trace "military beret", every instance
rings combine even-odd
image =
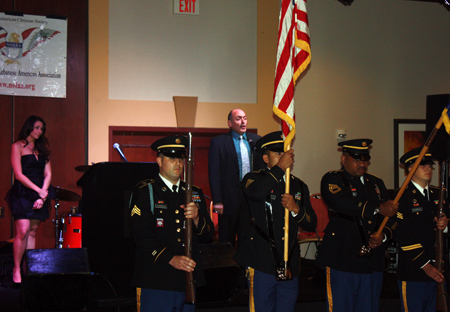
[[[260,151],[269,150],[275,152],[283,152],[284,150],[284,139],[283,141],[282,131],[277,131],[268,134],[259,139],[256,143],[255,147]]]
[[[414,163],[418,157],[423,147],[419,147],[411,150],[404,154],[400,159],[400,163],[406,165],[404,166],[408,166]],[[424,165],[428,164],[432,165],[434,164],[433,159],[431,154],[427,151],[421,161],[420,165]]]
[[[189,144],[189,141],[187,137],[176,135],[172,135],[174,136],[165,137],[158,140],[154,142],[151,146],[152,150],[156,151],[157,153],[161,153],[166,156],[169,157],[182,158],[186,158],[186,150]]]
[[[349,140],[338,143],[338,146],[342,146],[343,148],[343,152],[344,152],[348,153],[351,157],[357,160],[367,161],[371,159],[369,148],[370,145],[373,141],[370,139],[352,139],[354,140]]]

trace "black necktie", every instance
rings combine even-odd
[[[424,189],[424,194],[426,201],[429,201],[428,190],[426,189]]]
[[[177,185],[173,185],[172,188],[172,190],[175,194],[177,191]]]

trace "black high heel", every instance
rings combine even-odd
[[[13,277],[12,275],[12,280],[14,284],[16,287],[13,288],[20,288],[21,284],[21,282],[18,282],[18,283],[14,281],[14,275],[15,271],[13,268],[13,274],[12,272]]]

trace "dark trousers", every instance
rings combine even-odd
[[[141,302],[140,312],[164,312],[168,311],[175,312],[195,312],[195,305],[185,304],[185,292],[170,291],[162,290],[146,289],[142,288],[141,291],[140,304]]]
[[[218,218],[219,224],[219,242],[230,242],[234,248],[235,246],[236,248],[236,240],[238,221],[238,216],[230,215],[219,215],[219,220]]]
[[[327,311],[340,312],[346,312],[350,311],[357,312],[378,312],[383,278],[383,272],[375,272],[368,274],[362,274],[339,271],[328,267],[326,267],[327,293]]]
[[[249,268],[249,289],[250,291],[249,304],[251,312],[294,312],[299,290],[299,286],[298,277],[293,277],[293,280],[283,281],[277,281],[274,275],[265,273]]]
[[[402,309],[402,311],[417,312],[436,312],[436,290],[437,283],[433,281],[431,282],[420,282],[402,281],[398,281],[399,290]]]

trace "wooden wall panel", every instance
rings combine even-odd
[[[25,14],[40,15],[44,16],[49,15],[66,16],[68,20],[67,67],[66,98],[29,97],[21,96],[0,96],[0,102],[3,107],[3,97],[5,102],[14,102],[10,112],[6,112],[8,116],[2,114],[1,120],[8,119],[13,121],[8,127],[17,134],[26,118],[33,114],[42,117],[47,123],[47,136],[50,143],[52,170],[52,184],[72,191],[81,195],[81,189],[76,185],[76,181],[81,177],[82,173],[75,171],[76,166],[85,164],[87,159],[86,141],[87,135],[87,0],[72,1],[68,0],[43,0],[39,1],[27,0],[15,0],[14,5],[14,11]],[[51,248],[55,246],[55,235],[52,220],[55,216],[54,211],[54,202],[52,201],[52,212],[49,219],[42,225],[37,238],[37,248]],[[71,206],[77,205],[78,203],[60,201],[59,215],[69,212]],[[5,147],[8,151],[8,159],[1,153],[1,162],[10,166],[9,156],[10,145],[18,137],[14,135]],[[10,238],[3,229],[0,233],[0,241]],[[1,185],[10,185],[11,177],[7,180],[1,175]],[[5,219],[0,219],[0,228],[9,227]]]
[[[13,11],[14,9],[14,0],[2,0],[0,3],[0,12]]]
[[[12,136],[12,103],[11,98],[4,96],[0,96],[0,159],[2,164],[0,167],[0,190],[0,205],[1,209],[0,222],[0,242],[12,238],[11,227],[11,214],[4,198],[11,185],[11,178],[12,178],[10,162],[10,148]]]
[[[12,135],[12,113],[13,101],[12,97],[0,95],[0,161],[2,165],[0,167],[0,208],[2,213],[0,216],[0,241],[3,241],[12,237],[11,228],[11,213],[4,200],[6,194],[11,185],[11,180],[10,151],[10,147]],[[11,11],[13,10],[13,0],[2,0],[0,3],[0,12]]]
[[[178,134],[182,135],[191,132],[192,134],[192,143],[193,149],[192,154],[194,163],[193,177],[192,175],[193,184],[201,188],[206,196],[211,197],[208,175],[208,158],[210,142],[211,138],[229,131],[229,129],[205,128],[180,128],[140,127],[121,127],[111,126],[109,129],[109,161],[113,161],[118,162],[122,161],[119,153],[113,147],[114,143],[118,143],[125,156],[129,162],[156,162],[156,153],[150,147],[153,142],[163,137]],[[257,133],[257,129],[248,129],[248,132]]]

